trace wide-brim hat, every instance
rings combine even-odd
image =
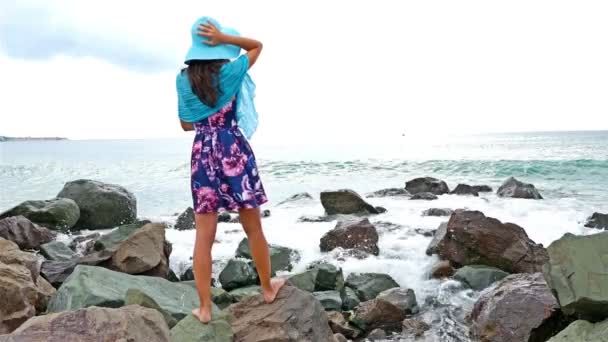
[[[229,59],[234,59],[240,55],[241,48],[235,45],[221,44],[214,46],[207,45],[203,42],[206,38],[198,35],[199,26],[204,23],[211,22],[222,32],[226,34],[239,36],[239,32],[234,29],[221,26],[218,21],[210,17],[205,16],[196,20],[191,29],[192,44],[186,55],[185,64],[187,64],[193,60],[206,60]]]

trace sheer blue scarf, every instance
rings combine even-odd
[[[182,71],[177,75],[176,82],[176,86],[178,98],[178,108],[179,118],[183,121],[193,123],[204,119],[212,115],[217,112],[236,95],[237,105],[236,113],[238,125],[248,139],[251,139],[258,125],[258,115],[254,105],[255,89],[255,84],[247,72],[249,67],[249,63],[247,55],[241,55],[240,57],[223,65],[220,71],[219,80],[219,84],[221,91],[221,95],[218,100],[215,107],[210,107],[204,104],[196,95],[192,90],[186,71]]]

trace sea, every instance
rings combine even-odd
[[[252,142],[263,182],[271,202],[264,207],[272,212],[263,222],[268,242],[296,249],[302,256],[292,272],[300,272],[313,262],[324,260],[342,268],[346,276],[352,272],[377,272],[390,274],[401,286],[414,289],[422,313],[420,317],[433,326],[420,341],[468,341],[466,318],[479,293],[465,288],[454,280],[429,280],[429,270],[438,260],[436,256],[426,256],[425,250],[431,238],[415,233],[416,229],[434,229],[447,218],[421,216],[422,211],[430,207],[479,210],[492,217],[522,226],[533,241],[547,246],[566,233],[591,234],[598,231],[584,227],[585,220],[594,212],[608,212],[608,131],[540,132],[442,136],[403,136],[366,143],[313,143],[284,145]],[[93,179],[121,185],[136,194],[139,217],[173,224],[178,214],[191,205],[189,185],[189,162],[192,138],[180,139],[142,140],[78,140],[0,142],[0,212],[27,200],[53,198],[66,182],[78,179]],[[368,198],[369,203],[388,209],[386,213],[370,217],[372,223],[387,222],[397,225],[398,229],[380,229],[379,255],[360,260],[340,253],[320,253],[319,240],[336,222],[302,223],[297,218],[324,214],[318,195],[323,190],[351,189],[363,195],[380,189],[404,187],[406,180],[429,175],[444,180],[453,189],[458,183],[490,185],[495,191],[507,177],[513,176],[538,188],[544,200],[498,198],[495,193],[483,193],[479,197],[443,195],[434,201],[412,201],[402,197]],[[213,251],[216,275],[245,235],[236,223],[220,223]],[[190,265],[195,232],[167,229],[167,239],[173,243],[170,265],[178,275]],[[289,196],[307,191],[314,199],[284,204],[278,204]],[[406,337],[395,335],[393,341],[410,341]]]

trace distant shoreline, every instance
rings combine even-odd
[[[64,140],[68,140],[67,138],[61,137],[14,137],[0,136],[0,142],[21,141],[53,141]]]

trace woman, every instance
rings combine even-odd
[[[259,277],[265,302],[272,303],[285,280],[277,279],[271,280],[271,267],[268,247],[262,228],[259,207],[268,200],[258,174],[255,157],[244,133],[250,138],[257,125],[257,114],[253,105],[253,95],[254,85],[246,71],[256,63],[263,46],[259,41],[238,36],[236,31],[222,27],[213,19],[203,16],[192,26],[192,45],[184,62],[189,66],[178,74],[176,82],[181,126],[185,131],[196,130],[191,159],[191,185],[196,228],[196,239],[193,260],[193,269],[201,306],[192,312],[200,321],[206,323],[210,321],[212,304],[210,290],[212,263],[211,250],[215,239],[218,210],[239,211],[241,222],[249,241],[253,258]],[[246,50],[246,54],[240,56],[240,49]]]

